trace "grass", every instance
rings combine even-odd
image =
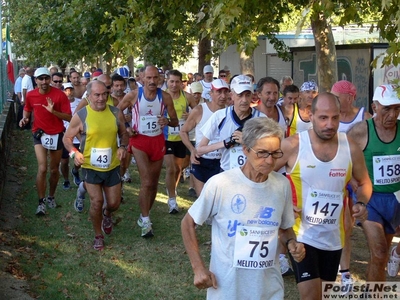
[[[139,213],[137,198],[139,187],[139,179],[136,166],[130,166],[133,183],[124,185],[124,202],[112,218],[118,221],[112,234],[105,239],[106,246],[104,251],[97,252],[92,247],[94,235],[88,213],[89,202],[87,195],[84,213],[77,213],[73,207],[73,201],[76,195],[76,186],[68,191],[63,191],[61,177],[56,193],[57,209],[48,209],[45,217],[34,216],[37,205],[37,194],[35,188],[36,165],[30,132],[14,131],[13,136],[14,149],[11,159],[11,165],[17,173],[18,179],[22,183],[12,196],[21,211],[21,221],[14,235],[17,239],[15,246],[18,250],[17,264],[30,284],[30,293],[33,297],[44,299],[205,299],[207,292],[197,290],[193,285],[193,274],[182,242],[180,230],[180,221],[193,201],[188,195],[188,183],[180,184],[178,188],[178,201],[183,210],[179,215],[169,215],[164,180],[165,174],[164,169],[160,178],[158,195],[151,213],[155,237],[151,239],[143,239],[140,235],[140,230],[136,223]],[[368,253],[363,235],[359,228],[355,228],[353,238],[356,250],[353,250],[352,268],[353,276],[361,280],[365,279],[364,275]],[[204,261],[209,262],[210,245],[210,226],[200,226],[197,231]],[[285,277],[285,299],[299,299],[294,277]]]

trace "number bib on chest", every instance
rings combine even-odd
[[[185,120],[181,119],[179,119],[179,125],[175,127],[169,127],[169,134],[175,136],[179,135],[180,130],[184,124],[185,122]]]
[[[400,155],[387,155],[385,156],[373,156],[373,170],[374,180],[373,185],[386,185],[400,182]]]
[[[110,167],[111,162],[112,152],[111,148],[92,148],[91,151],[90,159],[90,163],[92,166],[105,169]]]
[[[243,151],[242,146],[236,146],[230,149],[229,148],[230,154],[229,158],[230,162],[230,169],[243,166],[246,161],[247,157],[243,154]]]
[[[303,209],[304,219],[309,223],[315,225],[339,225],[339,219],[343,206],[343,192],[334,192],[310,188],[307,195],[307,199],[305,205]]]
[[[51,135],[49,135],[45,133],[43,133],[41,137],[41,143],[43,147],[49,150],[57,150],[57,149],[59,134]]]
[[[162,133],[161,132],[161,128],[159,124],[158,123],[158,117],[156,116],[142,116],[140,117],[139,128],[139,133],[144,135],[151,136],[157,136]]]
[[[278,235],[278,230],[259,227],[245,226],[238,226],[236,233],[233,266],[237,268],[254,269],[265,269],[273,267],[276,254]]]

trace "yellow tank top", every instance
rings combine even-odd
[[[116,116],[118,115],[118,109],[107,104],[105,111],[94,111],[89,105],[78,112],[78,114],[83,124],[83,130],[81,143],[81,147],[85,160],[83,166],[81,167],[102,172],[109,171],[121,164],[117,157],[117,148],[118,120]]]
[[[183,91],[181,91],[180,97],[176,99],[173,100],[175,110],[179,121],[179,125],[175,127],[172,127],[168,126],[168,133],[166,139],[166,140],[171,141],[181,141],[181,138],[179,134],[180,130],[180,129],[184,124],[185,120],[182,119],[182,114],[187,111],[188,107],[188,103]]]

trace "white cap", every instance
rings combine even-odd
[[[400,104],[400,100],[396,90],[394,90],[398,87],[395,85],[380,85],[382,86],[378,86],[375,90],[374,95],[372,100],[377,101],[382,105],[384,106],[395,105]]]
[[[190,86],[191,92],[194,93],[202,93],[203,91],[203,87],[201,83],[199,82],[193,82]]]
[[[218,90],[224,88],[228,89],[229,91],[229,85],[226,83],[227,82],[221,79],[216,79],[212,81],[211,85],[213,90]]]
[[[51,76],[51,75],[48,69],[44,67],[41,67],[37,69],[34,73],[34,77],[38,77],[42,75]]]
[[[74,89],[74,86],[69,82],[65,83],[63,83],[63,86],[64,90],[69,88]]]
[[[237,94],[240,94],[245,91],[250,91],[253,93],[254,91],[252,81],[250,77],[243,75],[239,75],[235,77],[234,77],[231,82],[231,90],[235,90],[233,91]]]
[[[212,66],[210,65],[205,65],[203,69],[203,74],[210,73],[214,73],[214,70]]]

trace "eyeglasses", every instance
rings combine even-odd
[[[250,149],[256,154],[258,158],[268,158],[271,154],[272,158],[277,159],[282,157],[283,156],[283,152],[280,150],[272,152],[269,152],[265,150],[256,151],[250,147],[249,149]]]
[[[47,80],[51,78],[48,76],[43,76],[35,78],[40,81]]]
[[[59,84],[63,82],[62,80],[57,81],[59,80],[53,80],[54,83],[59,83]]]

